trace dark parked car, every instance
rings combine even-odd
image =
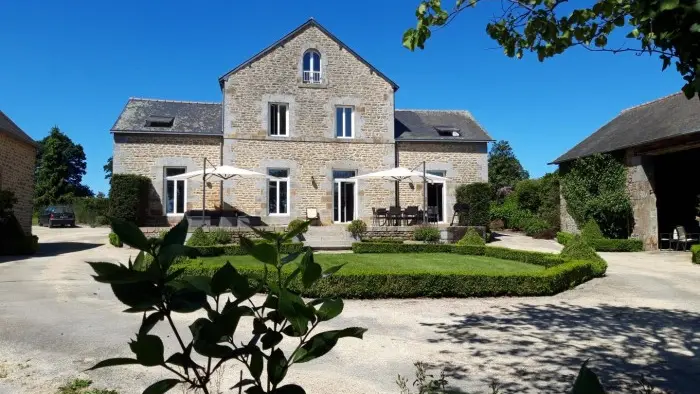
[[[75,216],[72,207],[63,205],[58,205],[54,206],[50,206],[46,208],[40,213],[38,222],[39,226],[45,226],[52,227],[58,225],[64,226],[68,225],[74,228],[75,224]]]

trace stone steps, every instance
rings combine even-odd
[[[330,225],[328,226],[312,226],[304,235],[304,244],[310,247],[314,250],[349,250],[355,241],[350,234],[345,228],[345,225]]]

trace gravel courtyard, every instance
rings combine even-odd
[[[700,266],[691,265],[689,254],[676,252],[600,254],[609,262],[608,275],[553,297],[523,298],[436,299],[347,301],[343,314],[326,327],[360,326],[369,328],[364,340],[343,339],[333,351],[318,361],[294,366],[286,379],[290,382],[302,382],[308,393],[399,393],[394,383],[397,374],[413,376],[412,362],[419,360],[446,370],[449,381],[461,392],[487,392],[492,377],[500,382],[505,392],[566,393],[581,363],[587,359],[611,391],[631,392],[627,385],[643,374],[659,388],[679,393],[695,393],[700,385],[700,361],[697,354],[700,344]],[[112,295],[108,286],[93,281],[87,261],[124,261],[134,251],[105,245],[108,229],[72,228],[33,229],[40,238],[42,253],[20,260],[0,256],[0,393],[54,394],[58,385],[76,377],[90,377],[97,387],[109,387],[124,393],[139,393],[158,377],[167,376],[158,369],[120,367],[85,373],[81,372],[103,358],[130,355],[127,344],[139,325],[140,316],[121,313],[124,308]],[[516,234],[503,234],[496,245],[555,252],[560,248],[554,241],[533,240]],[[183,331],[195,316],[179,316]],[[238,370],[227,370],[228,376],[238,376]],[[165,347],[174,343],[170,336]]]

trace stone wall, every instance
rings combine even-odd
[[[653,250],[658,249],[658,218],[656,202],[656,195],[654,191],[654,170],[652,158],[641,156],[635,156],[631,150],[627,150],[625,157],[625,164],[627,167],[627,187],[631,202],[634,220],[634,225],[632,231],[631,238],[636,238],[641,239],[644,243],[645,250]]]
[[[289,170],[290,182],[289,215],[281,216],[268,216],[268,193],[267,180],[262,178],[241,178],[226,186],[224,199],[234,207],[250,215],[261,217],[266,224],[285,224],[295,218],[305,218],[307,208],[314,208],[318,209],[322,223],[327,224],[333,222],[333,170],[355,170],[358,175],[392,167],[394,160],[393,144],[332,142],[326,143],[290,141],[233,140],[230,145],[232,157],[224,163],[264,173],[270,168],[284,168]],[[370,221],[372,217],[371,207],[387,207],[393,197],[393,183],[378,180],[357,181],[357,191],[356,214],[364,220]]]
[[[576,223],[574,219],[568,211],[567,207],[567,203],[562,193],[560,191],[560,220],[561,222],[560,227],[562,232],[567,232],[577,234],[580,232]],[[561,185],[560,188],[561,191]]]
[[[149,195],[149,216],[152,218],[164,216],[164,167],[182,167],[188,172],[202,169],[204,157],[215,165],[219,165],[222,139],[217,136],[187,136],[146,134],[142,135],[126,134],[114,134],[113,163],[113,173],[118,174],[124,173],[148,176],[152,182],[152,188]],[[200,177],[187,180],[187,196],[186,203],[187,209],[201,209],[202,203],[202,181]],[[221,181],[214,177],[206,183],[206,209],[212,209],[221,207]]]
[[[36,148],[28,143],[11,137],[3,133],[0,133],[0,189],[13,191],[18,202],[14,206],[14,213],[26,234],[31,234],[31,226],[33,210],[34,186],[34,176],[36,152]]]
[[[426,169],[444,171],[448,180],[444,194],[445,200],[445,210],[444,221],[449,223],[453,214],[453,206],[456,201],[456,187],[462,184],[488,181],[487,142],[462,143],[406,142],[397,142],[398,158],[398,166],[411,169],[422,166],[422,162],[426,161]],[[400,202],[403,207],[411,205],[423,206],[423,183],[411,184],[403,181],[400,185]],[[422,168],[416,169],[422,171]]]

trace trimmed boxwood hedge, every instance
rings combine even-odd
[[[204,257],[212,257],[226,255],[235,256],[248,255],[247,251],[238,244],[229,244],[227,245],[203,246],[195,246],[190,248],[195,250],[198,255]],[[288,243],[282,244],[281,251],[285,254],[297,253],[303,251],[304,247],[303,243],[299,242],[294,243]]]
[[[700,245],[692,245],[690,251],[691,249],[692,258],[692,262],[696,264],[700,264]]]
[[[109,216],[140,225],[143,224],[147,213],[149,188],[151,183],[150,179],[144,176],[129,174],[114,174],[110,180],[111,185],[109,199]]]
[[[636,239],[625,239],[589,238],[585,238],[586,243],[593,247],[596,252],[636,252],[643,251],[643,244],[642,240]],[[570,233],[562,232],[558,232],[556,238],[558,243],[565,245],[573,239],[575,235]]]
[[[302,289],[299,277],[291,282],[291,287],[306,297],[380,298],[451,297],[498,296],[542,296],[551,295],[564,291],[593,278],[604,274],[606,266],[605,262],[587,261],[568,261],[542,271],[502,274],[472,272],[468,274],[440,274],[429,272],[422,272],[395,274],[378,273],[374,272],[344,274],[342,269],[334,275],[321,279],[309,289]],[[213,275],[219,267],[207,264],[197,260],[190,260],[172,267],[175,269],[185,268],[185,275]],[[262,263],[259,269],[239,269],[240,272],[249,276],[252,282],[257,282],[262,274]],[[283,281],[290,272],[286,269],[283,273]]]
[[[352,249],[354,253],[453,253],[469,255],[479,255],[508,260],[513,260],[548,267],[552,267],[559,264],[563,264],[564,260],[556,254],[530,251],[526,251],[497,247],[478,245],[436,244],[393,244],[362,242],[353,244]]]

